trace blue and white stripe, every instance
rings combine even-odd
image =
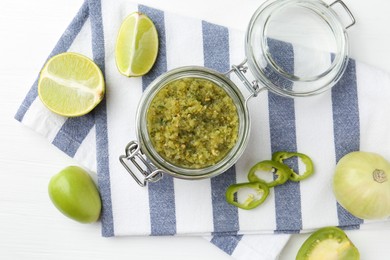
[[[176,225],[175,202],[174,185],[173,178],[169,176],[165,176],[161,181],[148,185],[149,193],[150,220],[151,224],[151,235],[176,235]],[[139,11],[147,15],[155,24],[159,35],[159,54],[155,64],[151,71],[143,77],[142,84],[144,91],[154,79],[167,71],[167,57],[166,44],[165,29],[164,14],[162,11],[144,6],[139,6]]]
[[[344,76],[332,90],[333,117],[334,123],[334,137],[336,161],[340,160],[345,155],[351,152],[360,150],[360,129],[357,86],[356,77],[356,63],[352,59],[348,65]],[[359,228],[359,225],[363,223],[363,220],[356,218],[337,203],[337,210],[339,222],[339,226],[340,226],[350,229],[355,229]]]
[[[239,230],[238,215],[238,209],[227,203],[224,196],[220,196],[225,193],[227,187],[236,182],[236,173],[235,166],[233,166],[224,173],[210,180],[211,184],[211,190],[213,213],[213,222],[214,228],[213,233],[222,233],[235,234]],[[202,21],[202,27],[204,62],[204,66],[220,72],[226,72],[230,69],[229,52],[229,33],[227,28]]]
[[[269,121],[271,137],[271,149],[272,153],[279,151],[290,151],[297,152],[296,135],[296,125],[294,105],[294,99],[279,96],[270,92],[268,95],[269,105]],[[302,229],[301,216],[300,183],[287,181],[285,185],[281,185],[274,188],[275,194],[276,224],[276,232],[287,232],[285,233],[298,232]],[[274,60],[279,64],[283,64],[284,70],[291,74],[294,74],[294,51],[292,45],[277,41],[269,41],[271,52],[274,53]],[[273,78],[272,82],[278,82],[278,84],[287,89],[292,87],[289,83],[281,81],[278,77],[271,74],[269,78]],[[294,158],[290,166],[296,171],[298,171],[298,160]]]
[[[268,93],[250,100],[249,105],[252,123],[250,141],[246,150],[239,162],[224,173],[211,179],[196,181],[186,181],[166,176],[158,183],[150,183],[146,189],[139,188],[118,162],[118,156],[123,154],[126,143],[136,138],[135,117],[138,102],[143,92],[156,77],[173,68],[188,65],[204,66],[222,72],[228,71],[232,64],[239,64],[244,58],[244,33],[204,21],[181,16],[125,1],[87,0],[48,57],[67,51],[79,52],[93,58],[105,75],[107,89],[104,101],[88,115],[76,118],[64,118],[53,114],[44,107],[37,96],[37,80],[33,85],[14,117],[44,136],[54,145],[92,171],[97,172],[99,186],[103,202],[102,225],[102,236],[143,235],[208,235],[210,242],[236,258],[248,259],[266,257],[266,244],[270,243],[280,250],[290,236],[277,234],[306,232],[324,226],[332,225],[352,229],[359,228],[365,221],[353,217],[338,204],[332,194],[331,179],[335,164],[346,153],[358,150],[373,150],[379,146],[382,154],[389,152],[390,142],[385,139],[386,129],[377,126],[390,111],[385,102],[390,98],[390,89],[379,85],[380,94],[368,91],[365,87],[377,78],[389,86],[390,82],[388,75],[351,60],[342,79],[332,90],[319,96],[291,99]],[[241,211],[225,202],[226,187],[237,182],[245,182],[247,172],[256,162],[271,158],[272,153],[279,150],[298,151],[311,155],[317,169],[313,177],[300,183],[290,182],[272,189],[268,199],[262,206],[251,211]],[[126,78],[119,74],[116,68],[114,54],[116,34],[124,17],[135,11],[144,12],[154,21],[158,30],[160,44],[159,55],[155,65],[147,75],[141,78]],[[269,40],[269,46],[274,58],[286,71],[299,72],[302,61],[295,58],[303,49],[283,42]],[[270,78],[288,88],[292,87],[270,72]],[[302,166],[298,160],[291,160],[291,166],[298,171]],[[323,60],[331,62],[332,56],[324,53]],[[372,107],[370,101],[375,100],[382,108]],[[241,88],[239,80],[232,76],[232,80]],[[260,250],[254,250],[257,244]],[[388,99],[382,101],[381,96]]]

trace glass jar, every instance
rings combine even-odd
[[[144,92],[138,107],[136,121],[137,141],[132,141],[126,146],[125,155],[120,156],[120,161],[127,170],[134,178],[139,185],[144,186],[150,181],[158,181],[165,173],[177,178],[194,180],[208,178],[221,174],[235,164],[245,150],[248,141],[250,125],[249,113],[247,103],[249,99],[257,96],[259,92],[266,89],[283,96],[290,97],[301,97],[319,94],[331,88],[341,77],[348,63],[348,39],[346,29],[354,24],[355,20],[352,14],[342,1],[337,1],[329,6],[320,0],[277,0],[265,2],[255,13],[250,21],[246,34],[246,59],[238,65],[233,65],[231,70],[225,73],[221,73],[204,67],[194,66],[182,67],[169,71],[155,79]],[[157,93],[169,83],[182,78],[196,78],[210,81],[224,90],[233,101],[236,107],[238,118],[238,131],[237,140],[234,145],[221,160],[212,165],[201,168],[192,168],[180,166],[166,160],[163,156],[156,151],[148,131],[147,121],[147,114],[150,104]],[[343,26],[342,20],[332,8],[337,3],[344,9],[351,20],[349,26]],[[249,91],[249,96],[245,98],[237,86],[229,79],[230,74],[236,75]],[[294,55],[294,70],[285,66],[284,59]],[[297,53],[291,54],[285,46],[298,46]],[[247,76],[248,68],[256,80],[250,82]],[[328,61],[322,57],[331,55],[332,59]]]
[[[329,5],[320,0],[280,0],[276,1],[268,1],[255,12],[250,21],[246,34],[246,53],[249,69],[260,82],[264,86],[275,93],[288,97],[316,95],[329,89],[339,80],[346,68],[348,61],[349,47],[346,29],[356,23],[353,15],[342,1],[337,1]],[[294,56],[294,71],[286,67],[284,60],[280,58],[280,52],[272,51],[283,43],[293,44],[300,47],[294,51],[299,53]],[[344,27],[340,18],[331,7],[339,3],[346,11],[352,22],[348,26]],[[332,53],[332,61],[328,62],[324,57]],[[285,58],[290,54],[285,53]]]

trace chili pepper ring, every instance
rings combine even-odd
[[[297,182],[305,179],[312,175],[314,172],[314,166],[312,161],[310,157],[302,153],[294,152],[289,152],[282,151],[278,152],[274,152],[271,159],[277,162],[284,163],[285,160],[293,157],[297,157],[301,159],[301,160],[304,164],[306,168],[304,173],[300,174],[296,172],[292,169],[290,168],[291,173],[289,177],[290,180],[293,181]]]
[[[228,187],[226,191],[226,201],[231,204],[240,208],[248,210],[255,208],[261,204],[265,201],[269,194],[269,188],[265,182],[257,181],[259,182],[254,182],[234,184]],[[240,195],[243,195],[245,197],[245,201],[240,202]]]

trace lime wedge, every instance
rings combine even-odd
[[[115,50],[116,65],[120,73],[129,77],[133,77],[145,75],[153,66],[156,60],[159,44],[157,31],[152,21],[144,14],[136,12],[129,15],[123,22],[120,28],[117,38]]]
[[[86,57],[77,53],[65,52],[50,58],[41,71],[38,83],[38,94],[44,105],[52,111],[60,115],[71,117],[80,116],[89,112],[100,103],[104,96],[105,88],[105,84],[103,75],[100,69],[93,61]]]

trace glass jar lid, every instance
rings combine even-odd
[[[341,77],[348,63],[348,40],[346,29],[354,23],[354,19],[347,7],[339,0],[330,6],[319,0],[273,0],[266,2],[254,13],[248,27],[246,35],[246,55],[249,68],[260,83],[270,90],[278,94],[286,96],[307,96],[320,93],[332,87]],[[344,28],[341,19],[331,6],[336,3],[340,3],[351,17],[353,23]]]

